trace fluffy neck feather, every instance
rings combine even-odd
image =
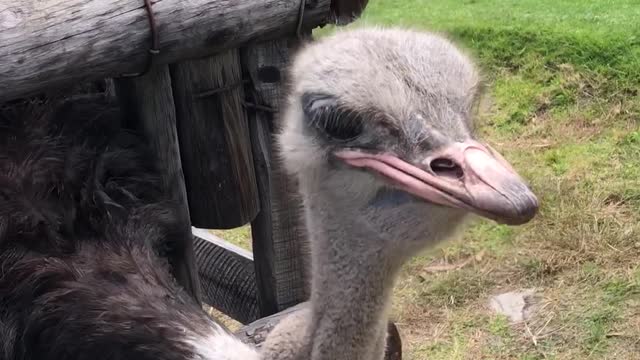
[[[380,232],[370,226],[358,216],[356,205],[327,194],[323,196],[309,196],[305,199],[307,208],[307,223],[310,230],[313,274],[311,295],[312,299],[311,319],[308,330],[309,348],[313,360],[333,359],[338,360],[378,360],[383,358],[386,338],[387,316],[393,284],[400,265],[384,247],[385,241]],[[346,218],[344,213],[354,215]],[[322,192],[309,192],[317,194]]]

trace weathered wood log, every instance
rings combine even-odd
[[[306,233],[301,218],[302,205],[294,180],[286,174],[278,158],[273,140],[278,110],[283,96],[283,85],[286,81],[285,69],[289,61],[288,39],[266,42],[243,49],[242,54],[245,71],[251,80],[248,92],[250,103],[255,104],[249,108],[252,141],[260,188],[261,211],[252,224],[253,245],[258,285],[262,297],[261,302],[267,315],[300,303],[308,298],[307,278],[308,264]]]
[[[17,0],[0,2],[0,102],[23,96],[28,96],[47,88],[56,88],[70,83],[87,81],[143,71],[146,66],[149,53],[151,36],[148,15],[142,0]],[[160,53],[155,56],[155,64],[167,64],[187,59],[207,56],[257,40],[275,39],[296,32],[299,21],[300,0],[227,1],[223,0],[206,0],[172,1],[153,1],[152,9],[157,27]],[[306,0],[302,23],[305,29],[313,28],[325,22],[329,15],[330,0]]]
[[[203,302],[211,306],[243,324],[247,324],[260,318],[258,303],[258,296],[254,271],[253,259],[251,253],[226,242],[205,230],[193,228],[194,244],[196,259],[201,285]]]
[[[250,142],[248,121],[244,107],[244,94],[239,53],[235,49],[209,58],[193,60],[171,65],[172,82],[176,106],[181,154],[192,224],[196,227],[211,229],[227,229],[241,226],[253,220],[259,209],[259,201]]]
[[[289,315],[294,314],[311,306],[309,302],[304,302],[297,305],[270,316],[262,318],[239,329],[235,334],[241,341],[259,348],[266,339],[268,335],[282,319]],[[387,329],[387,344],[385,352],[385,360],[402,360],[402,355],[401,340],[400,335],[396,326],[393,322],[389,321]]]
[[[155,154],[159,157],[162,172],[164,185],[170,192],[172,198],[182,206],[182,221],[185,225],[183,231],[184,237],[175,239],[174,243],[169,247],[168,256],[174,275],[179,283],[198,300],[200,300],[200,291],[192,240],[188,206],[178,143],[175,112],[169,70],[167,66],[160,66],[154,68],[144,76],[133,78],[116,79],[114,83],[115,90],[125,117],[125,126],[136,130],[142,134],[148,141]]]

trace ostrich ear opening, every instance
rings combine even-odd
[[[329,140],[340,142],[350,141],[362,134],[364,122],[360,113],[338,102],[336,98],[330,95],[315,93],[306,93],[302,95],[302,105],[305,119],[310,128],[315,129],[323,137]]]

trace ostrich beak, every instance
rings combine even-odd
[[[450,144],[431,153],[416,165],[391,154],[374,154],[351,150],[335,151],[335,156],[351,166],[367,169],[381,175],[389,181],[391,185],[432,203],[457,208],[465,209],[498,222],[513,225],[525,224],[534,217],[538,209],[538,200],[522,179],[501,155],[489,147],[472,140]]]

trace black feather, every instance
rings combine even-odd
[[[161,254],[172,243],[184,241],[191,235],[177,205],[170,200],[161,180],[156,159],[139,136],[121,128],[121,114],[117,108],[99,97],[58,104],[15,104],[0,110],[0,360],[111,359],[191,359],[193,350],[185,341],[183,329],[197,331],[208,324],[205,312],[174,282],[168,262]]]

